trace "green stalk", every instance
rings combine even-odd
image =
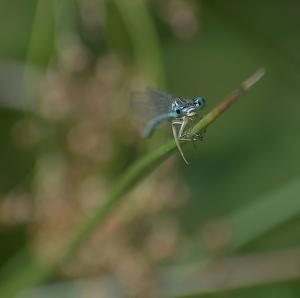
[[[128,1],[120,0],[113,0],[121,15],[131,40],[137,62],[139,73],[154,85],[163,86],[165,85],[165,80],[159,40],[155,26],[155,25],[144,0],[132,0]],[[146,37],[147,42],[144,41]]]
[[[63,262],[70,257],[80,248],[91,235],[95,228],[104,221],[107,217],[121,202],[125,195],[148,174],[161,163],[170,156],[176,147],[175,141],[172,140],[138,160],[128,169],[114,187],[112,192],[103,205],[102,205],[92,214],[80,224],[73,236],[67,245],[59,250],[54,256],[42,264],[34,264],[20,265],[21,270],[16,273],[14,272],[11,279],[1,284],[0,289],[0,297],[15,297],[21,291],[27,288],[30,288],[50,277]],[[247,80],[243,82],[240,88],[232,93],[216,107],[199,121],[193,128],[193,132],[197,133],[212,123],[234,103],[238,100],[239,97],[243,94],[263,76],[264,70],[259,70]]]

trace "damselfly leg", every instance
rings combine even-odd
[[[172,122],[172,129],[175,142],[178,149],[182,157],[186,164],[189,164],[184,155],[181,147],[180,142],[180,141],[184,140],[182,138],[184,134],[185,129],[190,120],[189,119],[188,117],[184,116],[183,118],[175,119]],[[177,132],[176,125],[178,125],[180,126],[178,131]]]
[[[185,131],[185,133],[181,136],[180,140],[183,141],[190,141],[194,142],[199,141],[197,140],[203,141],[206,131],[206,129],[202,129],[199,133],[196,133],[190,130]]]

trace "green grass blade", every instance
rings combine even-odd
[[[124,20],[124,23],[131,39],[137,62],[140,74],[146,76],[144,77],[157,86],[165,86],[165,78],[164,76],[160,45],[155,25],[149,13],[145,1],[141,0],[133,0],[129,1],[119,0],[113,0],[121,15]],[[147,42],[144,41],[146,36]]]
[[[231,249],[236,250],[253,240],[274,228],[279,226],[291,219],[300,214],[300,202],[299,198],[300,190],[300,177],[272,193],[263,197],[233,214],[229,217],[227,222],[231,231]]]

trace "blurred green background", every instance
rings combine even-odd
[[[109,217],[78,253],[57,270],[53,278],[29,291],[17,293],[17,297],[283,297],[300,297],[300,202],[300,143],[299,139],[300,81],[300,3],[294,0],[283,1],[151,0],[57,0],[0,0],[0,7],[0,211],[0,275],[14,285],[14,277],[21,268],[24,260],[46,260],[70,235],[77,225],[105,200],[120,176],[136,159],[165,143],[166,135],[161,130],[149,140],[141,140],[131,120],[129,92],[150,86],[184,97],[204,96],[207,102],[206,113],[258,68],[265,67],[266,75],[255,87],[208,129],[204,140],[196,146],[185,146],[184,151],[192,165],[186,166],[177,152],[144,180]]]

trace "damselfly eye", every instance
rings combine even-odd
[[[205,99],[202,97],[197,97],[194,101],[194,105],[197,107],[203,107],[205,104]]]
[[[181,112],[181,110],[179,109],[174,110],[176,111],[176,112],[178,116]]]

